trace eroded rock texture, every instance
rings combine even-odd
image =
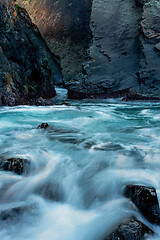
[[[26,7],[33,19],[38,25],[49,46],[53,53],[61,58],[61,66],[63,70],[63,75],[65,83],[69,91],[69,98],[102,97],[114,97],[125,96],[132,99],[140,98],[144,99],[155,98],[159,98],[160,94],[159,81],[160,77],[160,43],[159,39],[160,33],[160,2],[157,0],[104,0],[72,0],[68,1],[60,0],[30,0],[26,1],[18,0],[19,3]]]
[[[6,105],[27,104],[42,96],[45,99],[51,98],[55,96],[54,82],[62,79],[61,72],[57,63],[54,59],[51,53],[46,44],[42,38],[40,33],[38,29],[32,22],[30,18],[25,9],[20,8],[18,5],[14,5],[14,2],[11,0],[1,0],[0,3],[0,105]]]

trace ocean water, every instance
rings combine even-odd
[[[28,106],[0,107],[0,157],[19,157],[31,160],[29,171],[20,176],[10,172],[0,171],[0,239],[9,240],[101,240],[110,230],[124,219],[130,216],[135,216],[155,231],[156,235],[147,239],[160,239],[160,228],[152,225],[147,221],[128,199],[123,196],[123,190],[127,184],[139,184],[155,187],[160,201],[160,103],[154,102],[123,102],[119,100],[96,100],[92,101],[69,101],[70,106],[58,105],[44,107]],[[63,96],[65,100],[64,91],[58,90],[57,102],[61,102]],[[36,129],[43,122],[47,122],[50,126],[46,129]]]

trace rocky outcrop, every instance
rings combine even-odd
[[[106,97],[117,97],[126,96],[126,99],[159,99],[160,94],[159,83],[160,69],[159,71],[160,59],[159,52],[160,18],[159,14],[160,4],[158,0],[105,0],[101,1],[97,0],[84,0],[80,1],[76,0],[67,1],[59,0],[30,0],[26,1],[18,0],[19,3],[26,7],[33,19],[38,25],[41,31],[53,53],[59,56],[63,73],[65,83],[69,91],[69,98]]]
[[[124,195],[128,198],[132,199],[131,200],[138,208],[142,213],[151,223],[160,224],[160,213],[159,204],[156,191],[153,187],[149,187],[137,185],[127,185],[124,191]]]
[[[148,227],[144,224],[135,218],[133,217],[129,219],[120,224],[117,229],[116,229],[108,236],[103,239],[104,240],[145,240],[148,235],[149,234],[153,234],[153,231]]]
[[[38,29],[32,22],[27,12],[18,5],[11,0],[1,0],[0,3],[0,69],[0,105],[10,105],[34,103],[34,100],[41,97],[45,99],[51,98],[55,96],[54,82],[62,80],[61,72],[59,67],[51,52],[42,38],[40,33]]]

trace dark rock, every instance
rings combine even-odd
[[[149,187],[136,185],[129,185],[125,187],[124,194],[128,199],[129,197],[134,204],[135,204],[142,213],[151,223],[160,224],[160,213],[159,204],[157,196],[156,191],[153,187]]]
[[[45,129],[50,125],[47,123],[43,123],[37,127],[39,128],[37,129]]]
[[[34,100],[32,99],[37,99],[41,97],[45,99],[53,98],[55,94],[54,84],[56,80],[62,80],[61,70],[57,62],[48,48],[45,42],[42,38],[40,33],[38,29],[32,22],[26,10],[21,8],[14,5],[14,1],[10,0],[2,0],[0,3],[0,73],[0,105],[9,105],[11,106],[19,104],[28,104]]]
[[[113,231],[113,232],[103,239],[104,240],[143,240],[147,238],[145,237],[149,235],[147,234],[153,234],[153,231],[148,227],[144,224],[135,218],[133,217],[125,221],[121,224],[120,224],[118,228]]]
[[[15,173],[19,175],[24,174],[22,173],[28,172],[30,163],[30,161],[26,159],[16,158],[11,158],[9,159],[1,159],[0,162],[0,169],[6,171],[10,171]]]

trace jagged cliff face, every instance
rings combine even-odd
[[[82,72],[83,68],[82,63],[86,61],[86,52],[89,46],[91,39],[91,34],[89,20],[90,22],[91,6],[91,0],[73,0],[69,1],[63,0],[31,0],[25,1],[21,0],[17,0],[17,3],[26,8],[31,17],[34,22],[39,28],[48,45],[51,50],[56,56],[60,58],[64,81],[67,83],[72,79],[74,79],[78,73]]]
[[[55,97],[54,82],[62,79],[61,73],[60,69],[43,39],[37,27],[32,23],[30,18],[25,10],[14,4],[13,0],[1,0],[0,3],[0,105],[6,105],[27,104],[33,100],[42,97],[46,99],[50,98]]]
[[[160,94],[160,67],[160,48],[159,44],[160,40],[160,2],[156,0],[91,0],[85,0],[81,1],[77,0],[66,1],[62,0],[34,0],[26,1],[18,0],[18,2],[27,8],[31,15],[33,20],[37,23],[51,50],[60,57],[65,84],[69,90],[69,98],[100,97],[116,97],[126,95],[129,97],[159,98]]]

